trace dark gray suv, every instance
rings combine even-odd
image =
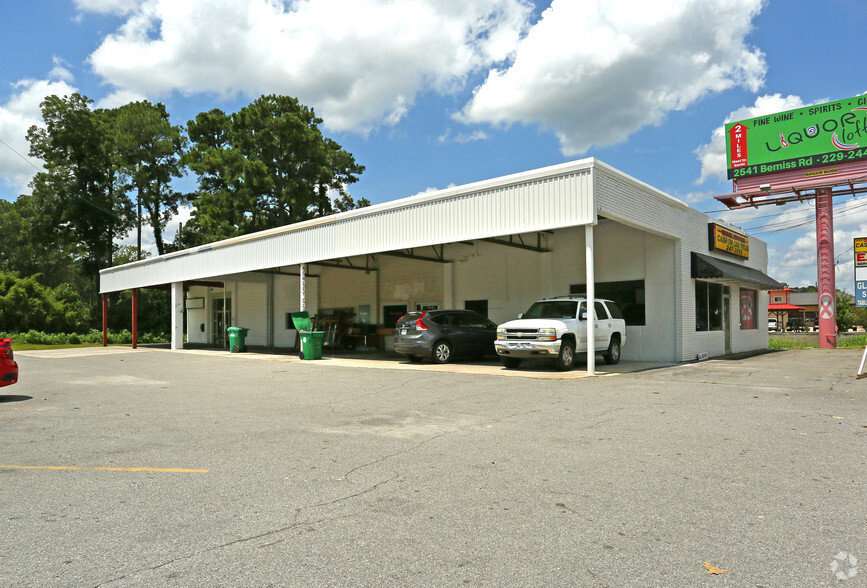
[[[424,312],[409,312],[398,320],[394,332],[394,350],[403,355],[413,362],[420,362],[429,357],[436,363],[447,363],[457,356],[480,358],[485,355],[495,355],[494,345],[497,325],[478,313],[467,310],[437,310]]]

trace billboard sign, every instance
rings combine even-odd
[[[728,179],[732,179],[824,165],[835,165],[867,158],[867,94],[856,97],[753,118],[725,125]]]

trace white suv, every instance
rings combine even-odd
[[[560,371],[573,368],[576,352],[587,352],[587,308],[586,299],[582,297],[558,297],[535,302],[528,311],[517,319],[498,326],[495,348],[505,368],[517,368],[524,358],[547,358],[553,360]],[[625,322],[619,309],[613,301],[596,298],[594,305],[595,313],[594,334],[596,351],[602,354],[607,364],[617,364],[620,359],[622,345],[626,344],[626,331]]]

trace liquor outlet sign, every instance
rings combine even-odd
[[[727,148],[728,179],[751,176],[823,165],[833,165],[867,158],[867,94],[856,97],[754,118],[725,125]]]

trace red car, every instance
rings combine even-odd
[[[0,339],[0,387],[11,385],[17,383],[18,379],[18,364],[13,360],[12,339]]]

